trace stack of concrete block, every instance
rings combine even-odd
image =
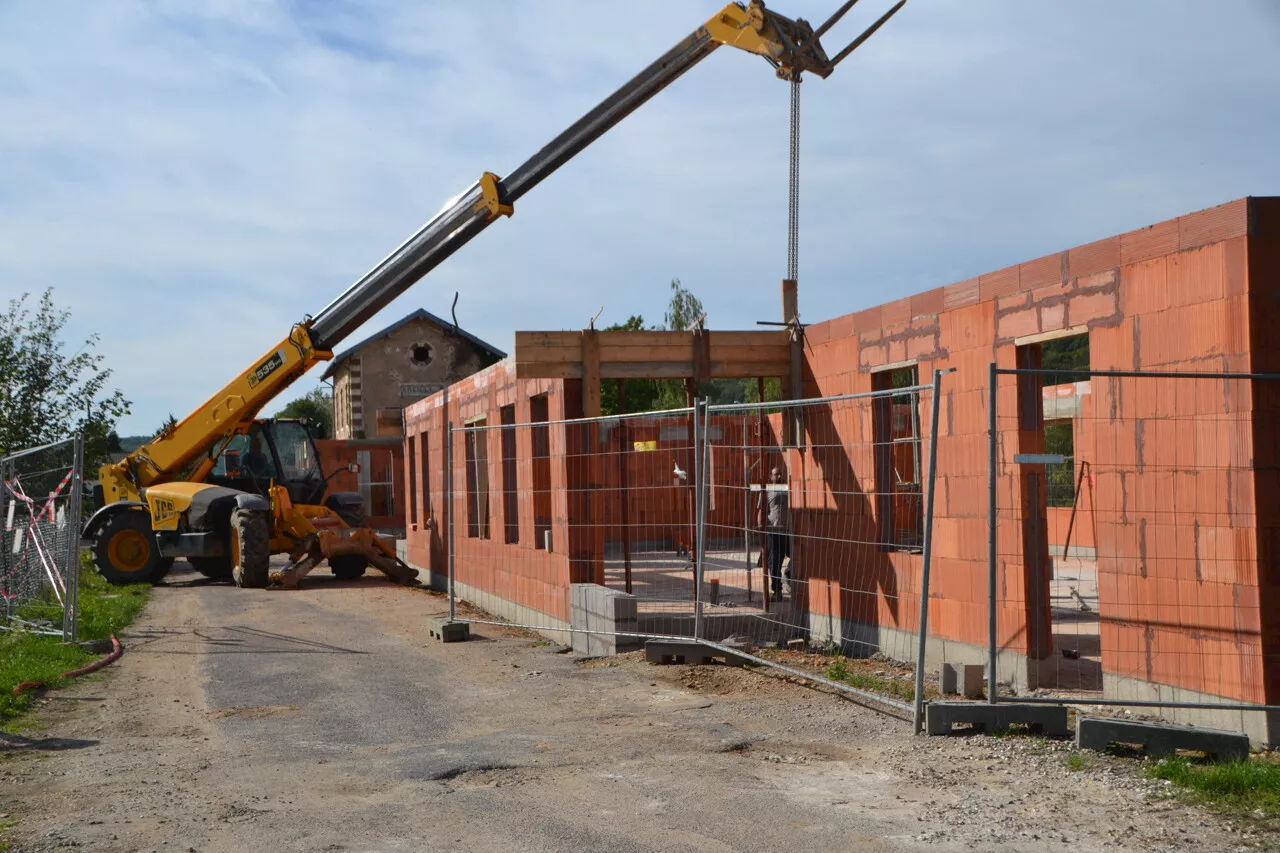
[[[941,683],[940,687],[942,695],[954,695],[959,694],[968,699],[976,699],[983,695],[985,668],[981,665],[942,663],[940,678]]]
[[[572,646],[575,653],[589,657],[602,657],[639,649],[642,644],[641,638],[634,636],[617,636],[617,632],[635,634],[639,631],[637,604],[634,596],[596,584],[580,583],[571,585],[570,610],[570,622],[572,630]]]

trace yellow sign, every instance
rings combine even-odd
[[[658,442],[654,440],[649,441],[637,441],[633,443],[635,452],[647,452],[656,451],[658,448]]]

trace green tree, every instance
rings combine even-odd
[[[674,277],[670,284],[671,294],[669,304],[664,316],[664,328],[671,331],[687,331],[693,328],[698,319],[705,313],[701,301],[682,285],[680,279]]]
[[[177,419],[171,412],[162,424],[155,432],[153,437],[172,429],[177,426],[178,422]]]
[[[85,435],[85,468],[90,470],[107,458],[108,436],[121,418],[130,412],[130,404],[119,390],[107,387],[112,373],[105,365],[105,357],[95,352],[99,337],[92,334],[72,351],[61,338],[71,312],[55,306],[51,287],[31,307],[28,293],[10,301],[0,317],[0,454],[63,439],[80,432]]]
[[[288,403],[276,413],[276,417],[305,419],[311,424],[318,438],[329,438],[333,433],[333,407],[331,395],[323,387],[315,389],[303,396]]]

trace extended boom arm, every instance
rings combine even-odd
[[[817,32],[803,19],[789,19],[767,9],[761,0],[752,0],[749,6],[731,3],[503,179],[488,172],[313,318],[293,327],[287,337],[180,423],[117,464],[103,467],[101,477],[107,501],[136,499],[139,488],[181,477],[202,480],[214,462],[207,452],[228,436],[244,431],[264,406],[315,364],[332,358],[332,348],[502,215],[511,216],[514,203],[594,141],[720,46],[727,45],[763,56],[785,80],[809,71],[823,78],[905,4],[902,0],[832,60],[823,50],[819,38],[858,1],[848,0]]]

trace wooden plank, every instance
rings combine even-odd
[[[601,377],[607,379],[681,379],[693,376],[693,365],[691,360],[682,362],[601,362]]]
[[[579,342],[579,331],[558,331],[554,332],[540,331],[516,331],[515,336],[516,347],[525,346],[535,347],[540,346],[576,346]]]
[[[575,340],[571,346],[555,346],[517,347],[516,354],[516,361],[530,363],[578,363],[581,359],[582,348],[580,340]],[[574,333],[580,336],[581,333]]]
[[[594,330],[584,330],[581,334],[581,344],[583,391],[583,409],[584,417],[592,418],[600,416],[601,411],[600,380],[601,356],[599,333]]]
[[[606,331],[600,332],[602,348],[621,346],[662,347],[687,347],[692,345],[693,332],[676,332],[655,330],[647,331]]]
[[[731,361],[765,361],[790,360],[790,344],[785,338],[767,346],[750,346],[717,344],[713,336],[710,354],[711,360],[724,362]]]
[[[607,345],[602,340],[600,349],[601,361],[618,363],[639,362],[664,362],[693,361],[693,344],[677,347],[615,346]]]
[[[773,360],[771,361],[755,361],[711,362],[711,378],[717,378],[788,377],[790,370],[790,361]]]
[[[783,329],[776,331],[709,331],[713,349],[720,344],[736,346],[768,346],[789,341],[789,333]]]
[[[559,379],[582,378],[582,363],[568,363],[552,364],[521,362],[516,362],[516,379]]]

